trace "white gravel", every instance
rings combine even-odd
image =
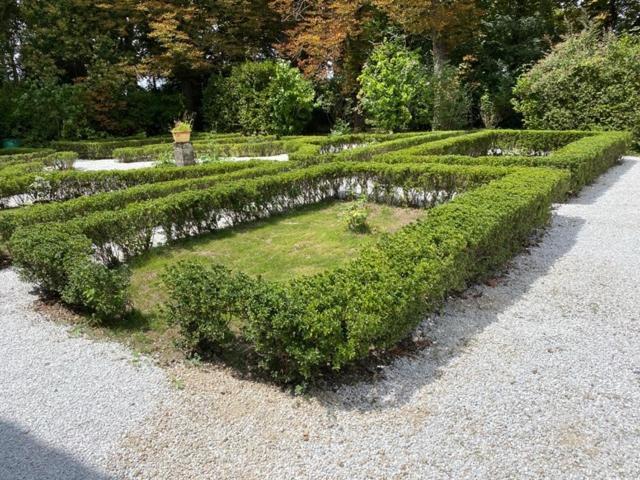
[[[44,322],[29,310],[30,297],[11,271],[0,272],[1,309],[0,373],[0,478],[98,478],[102,464],[114,478],[149,479],[448,479],[477,478],[638,479],[640,473],[640,159],[627,159],[569,203],[558,207],[550,230],[539,245],[515,260],[507,275],[494,286],[479,286],[448,302],[442,314],[424,322],[416,336],[424,336],[432,344],[410,357],[401,357],[374,378],[296,398],[271,385],[237,379],[227,368],[176,366],[169,373],[182,379],[185,389],[176,394],[167,390],[163,374],[145,362],[136,368],[121,347],[71,337],[63,328]],[[113,452],[114,440],[129,428],[125,438]],[[146,422],[139,422],[153,407],[154,400],[160,402]],[[28,471],[33,477],[16,475]]]
[[[34,311],[32,305],[35,298],[11,269],[0,270],[0,480],[34,480],[107,479],[104,469],[110,453],[128,430],[154,410],[158,399],[169,395],[170,389],[165,373],[143,358],[137,358],[118,344],[92,341],[79,337],[67,328],[47,321]]]
[[[154,166],[156,162],[151,161],[122,163],[115,159],[104,159],[102,160],[78,160],[74,162],[74,169],[81,171],[101,171],[124,170],[132,170],[144,168],[149,168]]]
[[[374,479],[479,478],[636,479],[640,477],[640,194],[640,159],[627,159],[572,201],[557,208],[552,228],[540,245],[516,259],[508,275],[495,286],[474,287],[462,298],[450,301],[442,314],[421,326],[432,345],[414,356],[399,359],[376,379],[296,398],[272,386],[239,380],[222,368],[186,368],[177,372],[186,382],[180,399],[167,401],[153,420],[129,435],[112,470],[123,478],[220,479]]]

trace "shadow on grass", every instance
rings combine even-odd
[[[11,422],[0,419],[0,478],[4,480],[63,480],[108,480],[112,478],[82,463],[67,453],[47,445],[35,438],[24,429]]]

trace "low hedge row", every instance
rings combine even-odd
[[[318,156],[340,152],[345,148],[372,143],[386,142],[393,138],[397,141],[407,138],[415,138],[416,134],[407,135],[375,134],[349,134],[332,136],[295,136],[278,138],[274,137],[245,137],[240,139],[232,137],[224,141],[208,138],[194,141],[193,145],[197,156],[232,157],[260,157],[285,154],[289,154],[291,160],[310,163],[317,163]],[[113,156],[123,162],[153,161],[170,158],[172,153],[172,146],[165,144],[152,145],[118,148],[113,151]]]
[[[41,158],[49,155],[55,153],[55,150],[51,149],[35,149],[26,153],[21,153],[7,154],[0,156],[0,165],[4,165],[12,163],[16,163],[25,162]]]
[[[551,203],[568,188],[568,174],[560,170],[542,169],[518,169],[487,184],[459,196],[449,203],[433,209],[427,217],[379,241],[375,246],[363,250],[356,258],[340,268],[286,283],[273,283],[232,272],[222,267],[189,262],[171,268],[165,278],[169,293],[168,311],[181,327],[182,334],[193,348],[226,348],[231,337],[230,321],[241,326],[242,343],[251,345],[265,369],[281,382],[314,380],[324,370],[338,371],[348,364],[367,357],[372,351],[390,348],[409,334],[428,312],[441,303],[447,294],[464,289],[466,285],[501,266],[526,243],[533,230],[544,226],[549,217]]]
[[[301,165],[310,165],[324,162],[357,160],[362,161],[372,160],[377,155],[403,149],[457,135],[463,134],[465,132],[429,132],[398,137],[394,135],[383,135],[375,137],[368,137],[360,138],[356,136],[337,138],[328,137],[334,141],[330,142],[309,144],[289,154],[289,159]],[[345,146],[351,148],[340,148],[340,146]],[[330,148],[337,146],[338,148]]]
[[[51,143],[52,147],[60,151],[75,151],[82,159],[101,159],[112,158],[112,153],[114,149],[126,146],[132,147],[171,142],[171,137],[167,135],[161,137],[139,138],[86,141],[56,141]]]
[[[206,156],[223,157],[244,157],[255,156],[259,157],[283,154],[304,144],[304,140],[271,140],[273,141],[234,143],[223,143],[206,141],[198,142],[193,142],[194,149],[198,157]],[[166,145],[151,145],[143,147],[139,147],[119,148],[113,151],[113,156],[123,162],[152,161],[160,160],[170,158],[173,152],[173,144]]]
[[[315,203],[360,188],[369,189],[372,198],[382,201],[433,204],[444,201],[459,192],[483,184],[507,174],[506,169],[436,165],[402,165],[333,163],[263,177],[219,183],[209,189],[184,191],[161,198],[129,204],[120,209],[99,211],[64,222],[37,224],[16,229],[10,240],[9,249],[14,262],[26,278],[66,298],[70,282],[79,264],[84,271],[90,270],[102,283],[85,285],[92,291],[92,298],[106,298],[110,292],[100,290],[102,284],[111,289],[116,288],[112,280],[123,275],[120,269],[113,270],[113,278],[108,267],[119,265],[121,261],[151,249],[160,226],[168,242],[219,229],[221,224],[246,222],[304,204]],[[90,298],[85,303],[76,298],[74,303],[101,316],[113,315],[113,310],[105,311]],[[88,258],[86,246],[88,242],[100,264]],[[402,197],[398,197],[397,186],[403,187]],[[125,298],[119,289],[114,295]]]
[[[547,156],[481,156],[473,157],[461,155],[415,155],[415,149],[407,149],[376,157],[376,161],[394,163],[398,162],[437,163],[457,165],[468,165],[544,167],[566,169],[571,172],[571,190],[576,193],[585,185],[593,181],[601,174],[617,162],[628,149],[632,141],[631,134],[624,132],[590,133],[586,135],[582,132],[558,132],[558,140],[549,140],[550,132],[519,132],[515,134],[509,131],[499,132],[501,145],[526,145],[532,149],[547,148],[551,150],[553,146],[565,145],[553,151]],[[463,136],[458,139],[444,140],[448,143],[453,143],[457,140],[462,141],[464,148],[468,147],[469,143]],[[459,151],[461,147],[446,146],[446,150]],[[476,138],[480,137],[485,141],[487,137],[483,138],[480,133],[472,135]],[[566,143],[569,138],[578,138],[572,142]],[[418,147],[428,149],[430,145]]]
[[[56,202],[30,205],[23,208],[0,211],[0,241],[7,241],[18,227],[41,223],[66,221],[76,217],[103,210],[113,210],[120,209],[132,203],[163,197],[187,190],[198,190],[212,187],[218,183],[239,179],[256,177],[278,173],[290,168],[287,164],[279,163],[270,163],[251,168],[247,168],[227,173],[221,173],[209,176],[183,179],[140,185],[125,189],[85,196],[62,202]]]
[[[24,147],[16,147],[14,148],[8,148],[0,149],[0,157],[10,156],[23,154],[36,153],[41,149],[36,148]]]
[[[219,162],[182,168],[170,167],[162,167],[146,169],[85,172],[81,171],[64,171],[31,173],[18,176],[0,176],[0,200],[15,196],[33,197],[45,201],[58,201],[67,200],[81,196],[123,189],[138,185],[187,178],[194,178],[256,167],[260,165],[265,165],[265,161],[251,161],[247,162]]]
[[[515,152],[525,156],[537,155],[542,156],[591,134],[590,132],[576,131],[565,131],[561,132],[551,131],[500,130],[484,130],[418,146],[404,150],[403,153],[409,155],[448,155],[487,156],[491,151],[511,154]]]

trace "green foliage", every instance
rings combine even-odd
[[[394,137],[369,135],[305,139],[300,145],[331,161],[299,169],[294,164],[266,165],[257,162],[241,165],[222,162],[214,165],[129,172],[54,172],[42,177],[50,198],[138,185],[136,188],[0,213],[0,232],[11,235],[8,248],[16,266],[27,279],[103,319],[119,317],[127,308],[128,275],[120,263],[151,249],[160,226],[169,243],[219,229],[222,223],[237,225],[300,206],[338,197],[346,191],[366,191],[368,200],[433,208],[425,218],[371,243],[340,267],[281,283],[251,278],[224,268],[185,263],[172,268],[165,280],[170,291],[168,311],[183,332],[189,347],[207,352],[233,347],[237,339],[277,381],[310,381],[328,370],[339,371],[352,362],[368,357],[372,350],[390,349],[451,293],[492,272],[523,247],[532,231],[545,225],[552,202],[562,200],[570,189],[576,191],[616,162],[629,146],[630,134],[616,133],[487,130],[464,135],[456,131]],[[358,141],[380,142],[341,152],[340,146]],[[17,181],[9,174],[5,181]]]
[[[349,363],[367,357],[373,349],[389,348],[405,336],[422,319],[425,312],[441,303],[448,292],[460,290],[470,281],[486,275],[520,249],[532,230],[544,225],[548,218],[549,208],[559,189],[567,188],[567,175],[561,171],[528,169],[514,171],[491,183],[462,195],[449,203],[433,210],[424,221],[417,222],[365,249],[352,261],[340,268],[310,277],[302,278],[284,284],[267,282],[260,279],[252,280],[242,295],[233,299],[234,316],[239,316],[243,340],[253,346],[262,366],[280,381],[302,381],[314,379],[326,369],[339,370]],[[180,308],[173,311],[173,317],[183,318],[183,311],[193,319],[221,301],[217,299],[211,302],[201,270],[193,273],[187,265],[172,269],[172,275],[189,275],[189,286],[180,293],[195,292],[192,296],[180,295]],[[216,286],[232,282],[234,274],[218,269],[223,276],[216,279]],[[221,303],[232,302],[227,295]]]
[[[72,306],[78,306],[89,311],[97,320],[111,321],[119,318],[126,312],[129,301],[129,271],[124,267],[109,269],[104,265],[96,262],[88,257],[81,257],[67,264],[68,279],[61,293],[62,300]]]
[[[212,129],[218,131],[232,130],[237,127],[246,133],[255,134],[267,133],[281,135],[300,133],[310,119],[315,94],[312,84],[304,79],[298,70],[281,61],[262,61],[260,62],[246,62],[234,67],[228,79],[213,75],[205,92],[204,105],[204,114]]]
[[[433,130],[456,130],[466,128],[470,123],[470,119],[471,99],[467,90],[460,80],[457,70],[449,66],[443,66],[441,70],[435,73],[433,81],[434,87]]]
[[[514,92],[516,96],[515,107],[523,116],[527,127],[533,128],[601,130],[638,130],[638,107],[640,100],[640,39],[635,36],[616,37],[612,34],[602,34],[592,29],[572,37],[555,47],[551,53],[520,78]]]
[[[205,265],[195,262],[182,262],[174,267],[168,268],[162,279],[168,289],[170,300],[167,304],[167,311],[171,319],[179,326],[187,347],[193,350],[208,351],[227,347],[234,338],[229,325],[240,316],[241,298],[246,295],[249,282],[246,276],[233,273],[222,265]]]
[[[25,280],[38,284],[43,290],[50,292],[61,293],[69,280],[68,267],[79,259],[91,254],[91,242],[87,237],[70,232],[62,228],[50,228],[46,225],[38,225],[18,233],[12,237],[10,244],[13,262]]]
[[[387,40],[374,48],[359,78],[361,86],[359,97],[365,112],[373,125],[388,131],[405,130],[410,126],[421,127],[430,125],[433,102],[433,89],[431,78],[418,53],[410,50],[400,42]]]
[[[343,213],[347,226],[348,230],[358,233],[363,233],[369,230],[367,222],[369,215],[369,211],[367,207],[367,200],[366,196],[362,195],[354,202],[347,207]]]

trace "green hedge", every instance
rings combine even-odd
[[[46,201],[54,200],[58,201],[71,199],[81,196],[123,189],[138,185],[188,178],[194,178],[235,171],[258,166],[274,162],[254,161],[248,162],[219,162],[188,167],[164,167],[123,171],[105,171],[87,172],[79,171],[43,172],[31,173],[18,176],[0,176],[0,200],[17,195],[24,195]]]
[[[286,164],[278,163],[243,169],[236,171],[201,177],[184,179],[140,185],[125,189],[102,193],[90,196],[84,196],[63,202],[56,202],[32,205],[17,209],[0,211],[0,241],[7,241],[18,227],[42,223],[64,221],[98,211],[120,209],[132,203],[163,197],[186,190],[196,190],[209,188],[221,182],[239,179],[256,177],[280,172],[290,167]]]
[[[189,344],[195,348],[223,348],[230,335],[229,319],[240,319],[242,341],[251,345],[261,360],[261,365],[277,379],[283,381],[304,381],[314,379],[324,370],[338,371],[348,364],[367,357],[373,349],[381,350],[389,348],[405,337],[430,311],[444,300],[447,294],[464,289],[466,285],[502,265],[524,246],[533,230],[544,226],[548,219],[551,204],[568,186],[568,174],[560,170],[540,169],[520,169],[460,196],[449,203],[434,209],[426,218],[380,240],[376,245],[361,252],[356,259],[335,270],[281,284],[247,277],[216,266],[210,267],[195,263],[183,263],[171,269],[165,279],[169,292],[168,312],[178,323]]]
[[[34,153],[38,153],[41,149],[36,148],[22,147],[18,147],[14,148],[8,148],[0,149],[0,158],[6,156],[12,156],[17,155]]]
[[[192,167],[112,172],[54,172],[39,175],[52,186],[47,199],[64,199],[101,192],[110,192],[68,201],[0,212],[0,239],[10,237],[9,246],[14,263],[26,278],[61,296],[63,300],[105,319],[120,315],[127,305],[128,274],[122,262],[151,248],[162,235],[169,242],[215,230],[224,225],[247,222],[303,205],[367,190],[371,201],[435,207],[425,218],[379,240],[339,268],[284,283],[269,282],[226,269],[189,262],[171,268],[165,280],[170,295],[167,309],[191,347],[203,349],[233,348],[235,340],[251,348],[264,368],[280,381],[306,381],[369,356],[371,350],[391,348],[448,295],[505,264],[548,219],[551,203],[584,186],[623,156],[632,137],[627,133],[498,131],[440,132],[399,136],[373,135],[286,138],[241,142],[230,136],[227,143],[199,140],[216,152],[262,152],[285,148],[294,162],[220,162]],[[27,191],[21,182],[35,179],[37,175],[3,176],[0,169],[0,192]],[[365,144],[342,152],[341,145]],[[505,155],[486,156],[497,149],[504,150]]]
[[[27,153],[23,153],[7,154],[0,156],[0,165],[4,165],[8,164],[13,163],[25,162],[42,158],[55,153],[55,150],[51,149],[35,149]]]
[[[514,133],[509,131],[501,131],[496,139],[492,139],[490,148],[499,145],[516,148],[545,149],[552,151],[548,156],[481,156],[473,157],[461,155],[416,155],[416,150],[411,148],[376,157],[376,161],[394,163],[398,162],[439,163],[458,165],[475,165],[544,167],[566,169],[571,171],[571,190],[576,193],[585,185],[593,181],[601,174],[613,165],[624,155],[632,141],[631,133],[624,132],[608,132],[604,133],[582,132],[558,132],[558,137],[555,141],[550,132],[539,132],[527,131]],[[478,139],[476,146],[486,141],[490,134],[480,131],[469,139],[463,137],[444,140],[448,144],[443,150],[457,152],[466,149]],[[462,146],[455,146],[455,140],[461,141]],[[431,145],[417,147],[427,150]],[[486,142],[482,148],[487,147]]]
[[[87,141],[56,141],[51,143],[52,147],[60,151],[75,151],[82,159],[101,159],[112,158],[113,149],[128,146],[128,147],[141,146],[162,143],[168,143],[172,141],[171,136],[167,135],[161,137],[122,139]]]
[[[259,178],[228,181],[203,190],[189,190],[155,199],[128,204],[119,209],[102,210],[64,222],[31,225],[16,229],[10,240],[10,252],[15,264],[26,276],[51,291],[64,295],[71,274],[66,262],[59,258],[72,256],[75,269],[78,249],[74,245],[83,244],[79,239],[87,239],[93,246],[94,255],[106,266],[118,265],[121,260],[140,254],[152,247],[154,235],[161,226],[169,242],[218,229],[222,218],[233,224],[251,221],[269,214],[287,210],[303,204],[316,203],[324,199],[335,197],[346,183],[355,188],[372,183],[376,186],[371,198],[393,202],[423,203],[434,204],[443,201],[457,193],[505,175],[508,170],[482,167],[462,167],[439,165],[394,165],[354,163],[332,163]],[[46,243],[50,237],[55,237],[56,253],[43,246],[34,246],[40,234]],[[397,185],[406,189],[404,198],[393,197]],[[64,236],[69,236],[70,246],[61,245]]]

